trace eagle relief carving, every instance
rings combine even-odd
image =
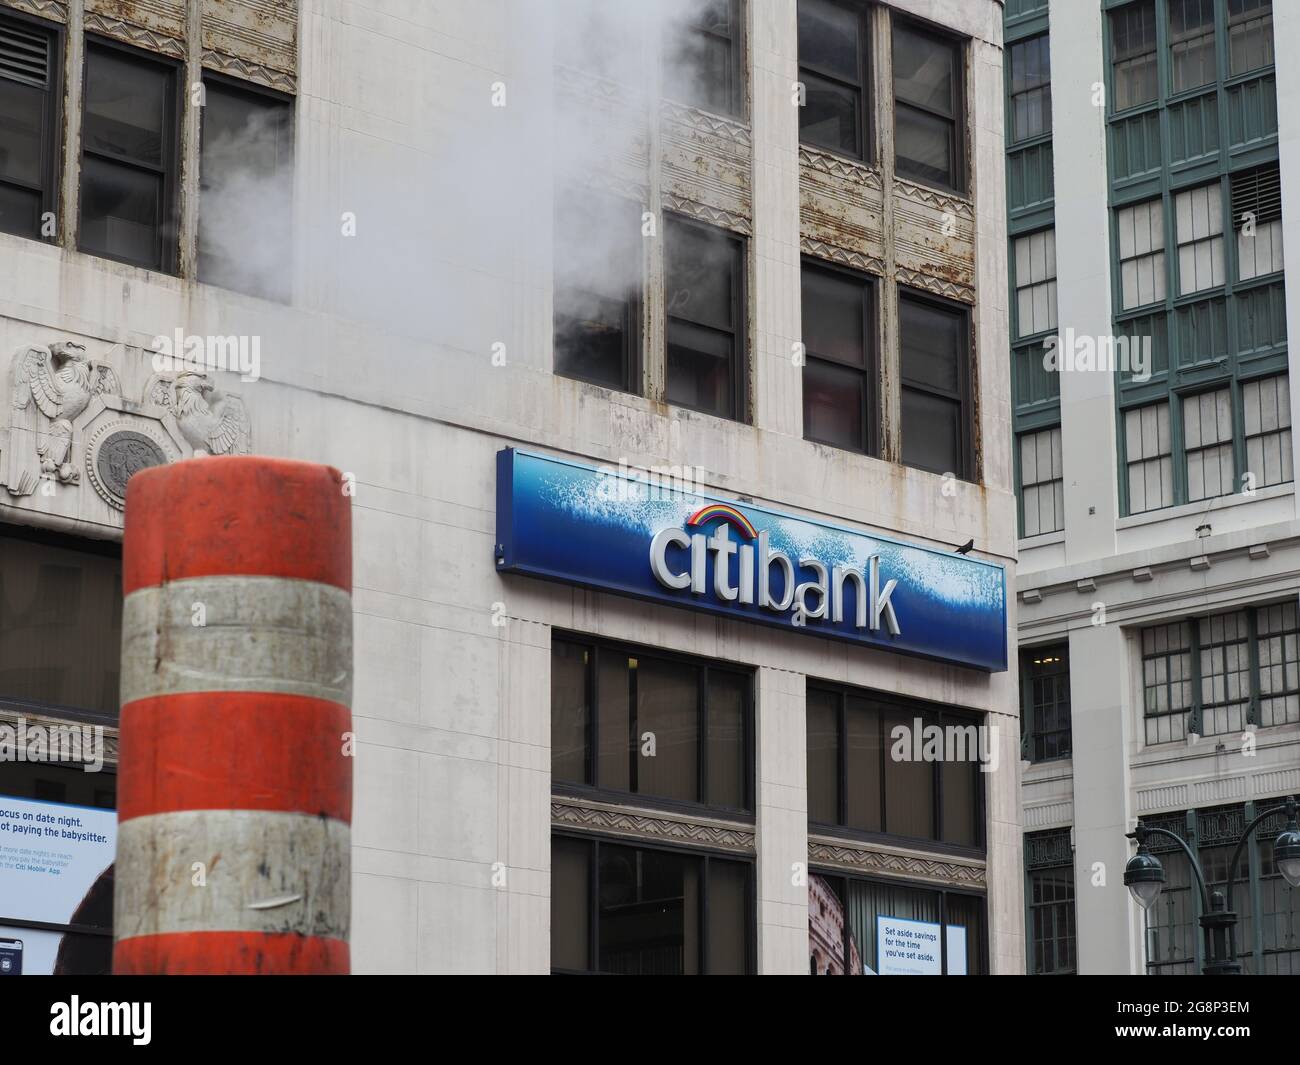
[[[184,371],[177,374],[154,376],[145,389],[145,403],[164,408],[172,414],[182,436],[196,454],[219,455],[250,453],[251,444],[250,424],[243,402],[238,397],[221,392],[206,373]]]
[[[74,423],[98,395],[120,396],[121,386],[111,367],[88,358],[83,345],[61,340],[46,347],[31,347],[19,352],[14,359],[6,485],[11,496],[32,495],[43,477],[67,485],[79,484],[81,474],[71,454]]]

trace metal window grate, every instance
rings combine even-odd
[[[1281,219],[1281,200],[1279,168],[1277,164],[1231,174],[1231,197],[1234,228],[1242,229],[1250,218],[1258,225]]]
[[[51,66],[50,41],[48,35],[17,23],[5,20],[0,22],[0,76],[24,83],[38,86],[43,88],[47,86]]]

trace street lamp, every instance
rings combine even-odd
[[[1210,890],[1196,855],[1186,841],[1167,829],[1147,826],[1140,819],[1134,831],[1125,836],[1137,841],[1138,849],[1125,866],[1124,882],[1135,900],[1147,911],[1152,906],[1164,888],[1166,878],[1162,864],[1146,845],[1148,837],[1158,835],[1172,839],[1186,853],[1201,894],[1202,912],[1199,922],[1205,934],[1205,965],[1203,971],[1206,975],[1240,974],[1242,968],[1236,958],[1235,933],[1238,914],[1231,908],[1234,874],[1244,848],[1257,826],[1266,818],[1284,810],[1289,821],[1274,843],[1274,861],[1286,882],[1293,887],[1300,887],[1300,828],[1297,824],[1297,799],[1290,796],[1283,805],[1272,807],[1258,814],[1243,831],[1227,870],[1226,894]]]

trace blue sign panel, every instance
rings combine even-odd
[[[610,467],[599,469],[507,447],[497,454],[497,570],[556,580],[734,618],[994,672],[1006,670],[1005,572],[1001,566],[949,552],[913,545],[706,494]]]

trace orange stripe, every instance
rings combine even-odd
[[[342,475],[335,469],[317,464],[258,456],[227,456],[196,459],[143,470],[131,478],[127,490],[123,573],[124,595],[140,588],[188,578],[215,575],[281,576],[331,584],[351,593],[351,501],[343,492]]]
[[[118,941],[114,948],[113,971],[115,975],[275,975],[286,974],[347,975],[350,971],[350,948],[345,940],[280,933],[203,932],[165,934],[135,937]]]
[[[207,809],[269,810],[327,816],[350,824],[352,800],[352,769],[349,756],[343,754],[344,734],[352,729],[349,708],[329,701],[288,694],[233,692],[199,692],[145,698],[124,705],[120,721],[120,766],[118,800],[119,821],[162,812]]]

